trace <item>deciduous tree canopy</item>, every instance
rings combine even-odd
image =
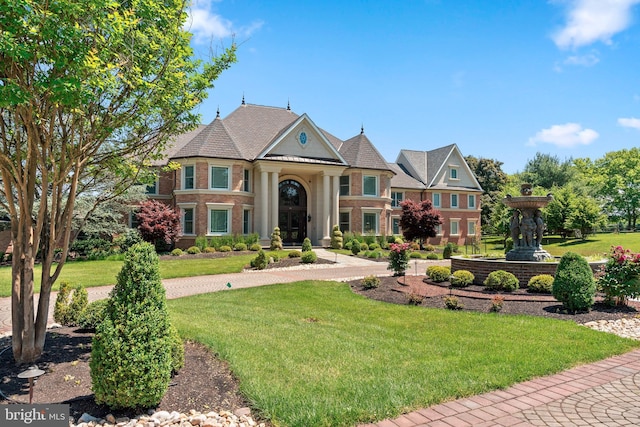
[[[36,361],[43,349],[51,288],[64,264],[70,241],[74,207],[77,195],[90,191],[106,176],[117,177],[112,187],[95,194],[97,205],[119,194],[144,175],[145,168],[160,152],[170,138],[195,126],[199,118],[192,111],[205,96],[220,73],[235,61],[235,49],[231,46],[207,64],[192,59],[189,33],[182,29],[186,14],[184,0],[47,0],[0,0],[0,202],[10,218],[13,243],[12,334],[14,359],[21,363]],[[37,314],[34,310],[34,264],[37,253],[42,261],[41,289]],[[62,262],[54,267],[53,257],[57,247],[62,249]]]

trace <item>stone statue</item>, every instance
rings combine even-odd
[[[535,212],[535,216],[536,232],[536,242],[537,246],[541,246],[542,239],[544,234],[544,221],[542,218],[542,213],[538,208]]]
[[[532,218],[531,212],[525,211],[523,215],[522,221],[520,226],[523,239],[523,246],[532,247],[534,246],[534,233],[536,229],[536,224],[533,217]]]
[[[510,221],[510,231],[514,246],[519,246],[520,224],[520,214],[518,210],[514,210],[513,215]]]

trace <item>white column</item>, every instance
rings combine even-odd
[[[271,225],[270,229],[275,228],[278,224],[279,219],[278,217],[279,205],[278,207],[279,193],[278,189],[279,173],[277,172],[272,172],[271,175]]]
[[[323,239],[329,239],[329,232],[330,224],[329,226],[330,216],[330,196],[331,192],[330,183],[330,176],[325,174],[323,177],[323,213],[322,224],[323,228],[322,231],[323,235]]]
[[[332,227],[339,224],[339,206],[340,184],[340,176],[333,176],[333,196],[332,211],[331,222],[330,227]]]
[[[268,227],[268,184],[268,173],[265,171],[261,171],[260,193],[261,207],[262,214],[261,215],[261,239],[269,239],[270,235],[270,231]]]

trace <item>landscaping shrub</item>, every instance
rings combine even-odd
[[[361,243],[360,242],[360,247],[361,251],[368,251],[369,249],[369,247],[367,243],[365,242]]]
[[[450,259],[452,255],[453,251],[453,245],[449,243],[447,243],[444,248],[443,251],[443,259]]]
[[[217,250],[213,247],[210,247],[208,246],[204,248],[203,252],[206,253],[215,253],[216,251]]]
[[[283,248],[283,244],[282,239],[280,233],[280,229],[279,227],[275,227],[271,235],[270,249],[271,251],[282,250]]]
[[[421,305],[424,300],[425,297],[417,293],[413,292],[412,292],[407,295],[407,303],[410,305],[417,305],[415,306]]]
[[[170,324],[169,333],[170,342],[171,350],[171,370],[172,374],[177,373],[184,365],[185,360],[185,356],[184,343],[178,332],[177,328]]]
[[[249,250],[252,251],[260,251],[258,250],[262,249],[261,245],[258,243],[254,243],[250,245]]]
[[[611,305],[622,305],[626,304],[629,298],[638,298],[640,295],[640,254],[626,250],[621,246],[611,247],[608,261],[598,276],[597,284],[605,295],[605,302]]]
[[[175,248],[177,249],[173,249],[170,254],[173,256],[181,256],[185,253],[179,248]]]
[[[69,313],[69,302],[71,291],[72,290],[68,282],[62,281],[59,286],[59,289],[54,307],[54,320],[58,323],[62,325],[67,325],[70,314]]]
[[[416,251],[417,252],[411,252],[409,255],[410,258],[415,259],[422,259],[423,257],[421,253]]]
[[[333,229],[332,230],[331,241],[330,245],[332,249],[342,249],[343,245],[343,234],[340,229],[338,225],[334,225]]]
[[[195,246],[196,246],[202,251],[203,251],[208,247],[209,247],[206,236],[197,236],[195,240]]]
[[[92,386],[96,403],[106,405],[112,408],[147,408],[156,406],[165,394],[169,384],[172,367],[170,325],[166,302],[165,292],[160,278],[158,257],[152,245],[147,243],[135,244],[126,254],[123,266],[117,277],[117,282],[111,293],[103,321],[98,325],[93,340],[90,363]]]
[[[137,229],[132,228],[127,230],[121,234],[115,239],[113,243],[119,247],[121,252],[125,252],[132,246],[137,243],[141,243],[143,241],[142,237],[140,233]]]
[[[288,257],[291,258],[298,258],[302,256],[302,252],[298,250],[292,250],[288,253]]]
[[[378,288],[380,284],[380,279],[376,276],[374,275],[370,275],[365,277],[362,279],[362,284],[363,288],[367,290],[372,289]]]
[[[458,270],[453,272],[451,276],[451,285],[455,287],[466,287],[472,284],[475,278],[475,277],[470,271],[466,270]]]
[[[312,247],[310,239],[307,237],[303,240],[302,247],[302,252],[307,252],[312,250]]]
[[[371,251],[374,251],[380,249],[380,245],[376,242],[375,242],[368,245],[368,249]]]
[[[257,256],[251,262],[251,266],[259,270],[265,269],[268,265],[269,261],[264,250],[260,249]]]
[[[552,294],[571,313],[588,310],[593,304],[595,300],[596,285],[592,270],[584,257],[572,252],[566,252],[561,258],[557,268],[554,282],[552,288]]]
[[[68,319],[68,326],[74,326],[78,325],[80,319],[88,304],[88,295],[87,291],[84,286],[80,285],[74,288],[69,306]]]
[[[239,242],[240,243],[236,243],[233,248],[234,251],[245,251],[247,250],[247,246],[245,243]]]
[[[537,293],[551,293],[554,280],[554,277],[548,274],[542,274],[531,277],[528,283],[527,288],[528,292]]]
[[[317,260],[317,254],[313,251],[307,251],[302,253],[301,260],[302,263],[315,263]]]
[[[504,296],[500,295],[494,295],[491,300],[491,304],[489,308],[490,312],[494,312],[496,313],[501,311],[503,307],[504,303]]]
[[[108,299],[103,299],[89,303],[85,309],[79,317],[78,322],[78,326],[84,329],[95,329],[105,316],[105,311],[108,303]]]
[[[352,250],[352,247],[353,241],[348,241],[350,242],[345,243],[343,247],[347,250],[350,251]]]
[[[201,252],[200,248],[196,246],[192,246],[188,248],[187,251],[188,254],[200,254]]]
[[[438,254],[434,252],[431,252],[426,255],[426,259],[431,260],[437,260],[439,259]]]
[[[438,283],[444,282],[450,280],[451,272],[450,267],[444,266],[429,266],[426,271],[426,273],[433,282]]]
[[[456,296],[450,296],[452,295],[448,296],[445,296],[444,299],[445,307],[450,310],[460,310],[464,308],[464,306],[459,300]]]
[[[365,254],[367,258],[374,259],[378,259],[382,257],[382,253],[381,252],[376,250],[371,250],[373,251],[369,251]]]
[[[361,250],[361,245],[359,241],[358,240],[354,240],[350,242],[351,244],[351,249],[350,249],[353,255],[357,255]]]
[[[433,245],[429,244],[428,244],[424,246],[424,250],[428,252],[432,252],[435,251],[435,247]]]
[[[420,249],[420,245],[419,243],[415,241],[411,241],[410,243],[410,247],[412,251],[419,251]]]
[[[513,238],[509,237],[505,240],[505,250],[504,248],[505,253],[507,253],[513,249],[514,245],[514,243]]]
[[[488,290],[501,290],[509,292],[515,290],[519,288],[519,282],[517,278],[512,273],[502,270],[497,270],[490,273],[485,280],[484,284]]]
[[[231,252],[232,250],[231,246],[225,245],[221,245],[218,250],[221,252]]]

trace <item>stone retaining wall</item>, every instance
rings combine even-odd
[[[507,261],[503,259],[467,258],[461,257],[451,257],[451,272],[459,270],[467,270],[472,272],[475,277],[474,284],[482,284],[487,277],[492,271],[501,270],[507,271],[513,274],[518,278],[521,288],[526,287],[530,278],[536,275],[547,274],[554,276],[557,268],[558,262]],[[602,261],[589,263],[594,272],[598,270],[606,261]]]

